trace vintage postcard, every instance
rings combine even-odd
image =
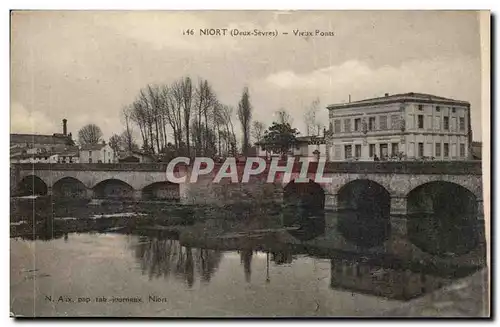
[[[489,317],[489,161],[490,11],[80,11],[12,10],[10,20],[11,87],[10,129],[10,315],[14,317]]]

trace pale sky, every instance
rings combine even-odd
[[[150,83],[169,83],[188,74],[196,81],[199,77],[209,80],[222,103],[236,107],[244,87],[248,86],[255,119],[270,125],[273,111],[284,108],[294,117],[293,125],[305,135],[304,109],[317,97],[321,100],[321,120],[327,125],[327,104],[346,102],[350,93],[353,101],[390,94],[409,92],[422,92],[471,102],[473,140],[481,140],[480,105],[481,82],[479,20],[476,12],[428,11],[357,11],[265,12],[261,11],[177,12],[114,12],[110,11],[34,12],[12,12],[11,23],[11,133],[46,133],[62,132],[61,119],[68,118],[68,131],[75,135],[84,124],[94,123],[102,128],[106,140],[114,133],[120,133],[123,129],[119,114],[122,107],[132,102],[141,88]],[[199,28],[236,28],[240,30],[275,30],[289,33],[275,38],[259,37],[199,36]],[[293,29],[333,31],[334,37],[298,37],[293,35]],[[182,29],[193,28],[196,36],[182,36]],[[233,122],[239,125],[235,115]]]

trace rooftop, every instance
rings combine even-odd
[[[470,106],[470,102],[459,100],[428,94],[422,93],[417,93],[411,92],[409,93],[404,93],[391,95],[387,94],[385,96],[381,97],[367,99],[338,104],[332,104],[327,106],[327,110],[353,107],[357,107],[382,104],[405,102],[430,103],[436,103],[454,105]]]
[[[51,144],[58,145],[56,144],[67,145],[72,144],[71,136],[65,136],[62,134],[47,135],[35,134],[10,134],[10,140],[11,144]]]
[[[105,148],[106,144],[100,143],[96,144],[86,144],[81,146],[81,150],[101,150],[104,146]]]

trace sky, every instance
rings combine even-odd
[[[293,116],[293,125],[305,135],[304,113],[316,97],[320,100],[319,119],[327,126],[327,104],[347,102],[350,94],[353,101],[390,94],[409,92],[422,92],[471,102],[473,140],[481,140],[481,74],[479,20],[477,12],[457,11],[235,11],[188,12],[156,11],[31,11],[11,12],[11,133],[29,133],[50,134],[62,131],[62,118],[68,119],[68,131],[76,136],[79,128],[93,122],[102,128],[106,141],[113,133],[121,133],[123,125],[120,115],[121,109],[134,101],[140,89],[149,84],[170,83],[184,76],[208,79],[222,103],[236,107],[244,87],[249,88],[251,102],[254,109],[253,118],[270,125],[275,111],[285,109]],[[278,37],[238,36],[201,36],[198,31],[205,28],[222,28],[244,30],[278,31]],[[303,31],[333,31],[335,36],[315,37],[294,36],[293,29]],[[193,29],[195,35],[182,35],[186,29]]]

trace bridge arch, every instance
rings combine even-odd
[[[18,183],[17,188],[17,193],[20,195],[47,195],[48,191],[48,184],[43,180],[39,177],[35,175],[27,175]]]
[[[478,245],[480,236],[477,219],[478,211],[478,198],[471,190],[463,185],[446,181],[432,181],[420,185],[412,189],[407,196],[408,226],[408,236],[413,243],[424,251],[436,255],[464,254],[472,250]]]
[[[347,240],[351,241],[361,246],[370,247],[381,245],[384,241],[388,239],[390,232],[390,215],[391,197],[389,191],[382,185],[372,180],[366,179],[355,179],[343,185],[338,192],[339,220],[339,230]]]
[[[83,198],[87,197],[87,187],[79,180],[73,177],[68,177],[61,178],[54,183],[53,182],[52,191],[53,195],[57,197]]]
[[[142,195],[143,199],[150,200],[176,200],[176,201],[180,199],[180,185],[178,184],[167,181],[162,181],[156,182],[150,184],[146,186],[142,189]]]
[[[308,179],[308,182],[304,183],[297,182],[296,180],[293,180],[286,185],[283,190],[283,201],[285,205],[298,205],[305,208],[309,209],[318,210],[323,210],[325,206],[325,192],[320,184],[317,183],[310,179]]]
[[[100,182],[93,187],[94,197],[99,198],[109,198],[122,199],[126,198],[128,199],[134,197],[134,191],[133,187],[129,184],[121,180],[110,178],[112,179],[107,179]]]
[[[411,178],[409,185],[407,185],[407,195],[414,190],[419,187],[431,183],[436,182],[440,182],[453,184],[461,187],[467,190],[475,196],[477,200],[482,199],[482,176],[466,175],[418,175],[417,178]]]

